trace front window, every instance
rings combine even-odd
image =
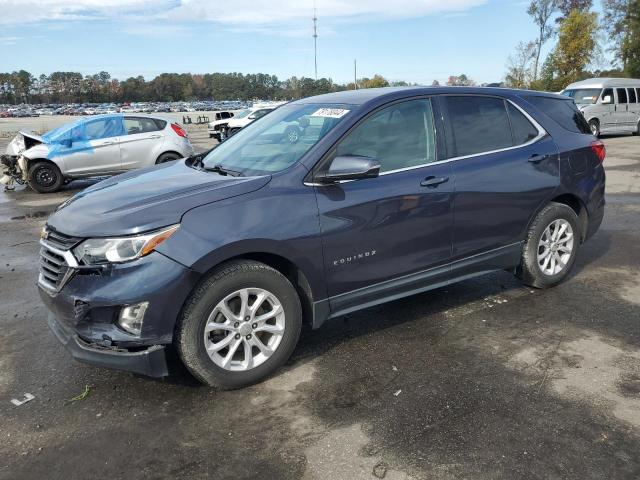
[[[354,110],[354,106],[341,104],[289,104],[281,107],[257,121],[244,128],[214,149],[203,159],[203,166],[208,169],[218,166],[243,176],[264,175],[284,170],[299,161],[305,153]]]
[[[582,105],[595,104],[600,96],[602,89],[574,89],[570,90],[566,90],[564,94],[574,99],[575,103],[578,105]]]
[[[234,115],[234,118],[243,118],[247,116],[252,113],[252,110],[248,109],[244,110],[243,110]]]

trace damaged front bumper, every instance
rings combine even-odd
[[[155,252],[132,262],[112,265],[102,270],[74,270],[69,279],[59,291],[53,291],[41,282],[37,283],[40,297],[50,313],[47,320],[50,328],[76,360],[98,366],[128,371],[153,377],[167,376],[166,347],[172,343],[175,324],[183,304],[199,278],[196,273],[159,253]],[[141,333],[137,336],[124,331],[117,322],[123,308],[141,302],[148,302]]]
[[[155,345],[136,351],[132,351],[116,347],[108,347],[86,342],[71,330],[56,320],[54,314],[50,313],[47,319],[49,327],[58,339],[77,361],[97,366],[127,371],[151,377],[160,377],[168,375],[168,370],[164,345]]]

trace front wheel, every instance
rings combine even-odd
[[[183,312],[177,326],[175,343],[183,362],[193,375],[205,384],[223,389],[236,389],[259,382],[271,374],[287,361],[296,346],[301,331],[302,317],[300,301],[295,289],[285,276],[265,264],[252,261],[237,261],[225,265],[212,273],[192,295]]]
[[[30,166],[28,170],[28,185],[34,190],[39,193],[51,193],[60,189],[64,183],[64,178],[59,168],[54,163],[46,161],[39,161]]]
[[[517,275],[525,284],[537,288],[548,288],[556,285],[563,281],[569,273],[575,261],[579,247],[581,236],[577,216],[573,209],[563,204],[552,202],[541,211],[531,225],[524,246],[520,265],[517,270]]]

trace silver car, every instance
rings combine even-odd
[[[26,132],[22,132],[12,140],[7,148],[7,154],[3,158],[3,164],[15,162],[14,177],[20,183],[26,182],[36,191],[41,193],[57,191],[64,184],[74,179],[95,176],[114,175],[125,171],[148,166],[193,155],[194,151],[187,134],[178,124],[164,118],[137,114],[133,115],[112,114],[80,119],[57,128],[41,136]]]
[[[640,134],[640,80],[636,79],[616,78],[595,78],[574,83],[568,86],[562,93],[573,98],[577,106],[582,112],[589,124],[592,132],[596,136],[603,134],[629,133]]]

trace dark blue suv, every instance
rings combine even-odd
[[[600,227],[604,210],[604,146],[595,138],[571,99],[547,93],[499,89],[459,88],[392,88],[341,92],[296,101],[278,108],[205,154],[122,175],[103,181],[67,200],[48,221],[41,239],[39,291],[51,314],[48,321],[52,330],[78,360],[153,376],[167,375],[166,349],[173,346],[188,369],[202,382],[222,388],[236,388],[259,381],[282,365],[295,349],[304,321],[314,328],[339,315],[500,269],[512,270],[526,284],[543,289],[558,284],[569,274],[581,244]]]

